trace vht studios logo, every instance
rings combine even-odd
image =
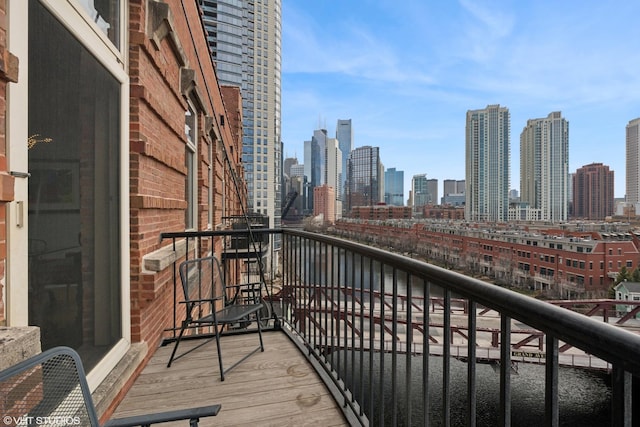
[[[47,417],[33,416],[23,416],[17,417],[7,416],[3,416],[2,421],[4,425],[13,426],[21,426],[25,425],[34,426],[42,426],[46,425],[51,426],[73,426],[80,425],[80,417],[73,417],[51,416]]]

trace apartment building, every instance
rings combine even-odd
[[[589,230],[569,230],[558,228],[521,229],[507,228],[491,228],[487,225],[469,223],[465,221],[402,221],[390,222],[344,219],[336,223],[335,230],[352,237],[366,236],[370,239],[404,242],[416,253],[431,261],[453,268],[459,268],[474,274],[506,285],[526,288],[532,291],[540,291],[557,298],[607,298],[616,275],[624,266],[628,271],[640,267],[640,237],[622,225],[596,224]]]
[[[465,218],[470,221],[494,221],[503,222],[508,219],[510,176],[510,114],[508,109],[499,105],[488,105],[485,109],[469,110],[466,115],[465,160],[466,171],[465,180],[466,189]]]

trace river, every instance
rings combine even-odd
[[[610,426],[611,412],[611,390],[609,374],[603,372],[574,368],[560,367],[559,372],[559,408],[560,426]],[[516,372],[511,374],[511,410],[513,426],[539,426],[544,424],[544,394],[545,366],[520,363]],[[356,258],[355,269],[351,257],[337,256],[333,259],[319,255],[314,258],[323,271],[314,271],[314,263],[301,262],[306,266],[312,265],[304,275],[306,282],[322,286],[326,284],[322,272],[330,273],[332,283],[359,282],[363,288],[380,291],[383,286],[385,292],[392,292],[393,277],[390,269],[384,271],[384,281],[380,280],[380,267],[374,264],[372,269],[367,261],[361,269],[360,259]],[[423,425],[422,366],[422,356],[413,357],[411,365],[411,392],[407,397],[404,381],[406,356],[397,357],[399,377],[396,398],[400,408],[395,415],[389,409],[384,415],[385,425],[391,425],[395,416],[399,425],[408,425],[406,399],[412,400],[411,425]],[[477,364],[477,426],[498,426],[500,378],[496,365]],[[451,426],[466,425],[466,399],[467,368],[465,362],[452,358],[450,368],[451,390]],[[374,375],[374,408],[390,407],[391,395],[390,377],[391,355],[376,352],[373,370],[381,375]],[[430,426],[440,426],[442,407],[442,357],[430,356],[429,361],[429,378]],[[355,393],[359,401],[364,402],[365,412],[369,407],[368,383],[364,383],[364,393]],[[397,278],[398,295],[407,295],[407,283],[401,273]],[[411,284],[412,297],[422,297],[425,291],[421,284]],[[432,285],[429,296],[436,297],[444,295],[442,289]],[[360,366],[349,367],[347,371],[359,378]],[[635,380],[634,400],[640,404],[638,385]],[[368,378],[368,357],[364,357],[364,378]],[[380,358],[384,358],[385,372],[380,372]],[[378,425],[379,421],[374,417],[372,425]]]

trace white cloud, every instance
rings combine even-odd
[[[409,82],[428,83],[433,82],[432,78],[398,56],[398,51],[402,46],[392,44],[390,39],[381,31],[376,32],[362,24],[345,21],[338,21],[324,25],[290,6],[288,11],[289,19],[297,19],[298,25],[283,28],[283,43],[288,51],[283,64],[284,73],[324,74],[329,73],[369,80],[375,82],[398,83]]]

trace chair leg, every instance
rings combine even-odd
[[[170,358],[168,362],[167,367],[168,368],[170,367],[174,358],[179,344],[186,328],[186,324],[187,323],[183,322],[179,335],[172,351]]]
[[[261,352],[264,352],[264,348],[262,334],[262,328],[261,326],[260,311],[256,312],[256,322],[258,327],[260,346]]]
[[[220,337],[221,329],[220,331],[217,324],[213,327],[215,328],[215,332],[216,346],[218,357],[221,380],[222,381],[224,381],[224,376],[225,370],[224,372],[222,357],[220,343]]]

